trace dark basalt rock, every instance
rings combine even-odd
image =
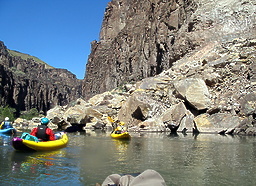
[[[82,80],[78,80],[75,75],[67,70],[63,69],[58,69],[51,67],[45,63],[40,63],[35,60],[32,56],[25,59],[19,56],[10,54],[12,51],[8,50],[4,43],[0,41],[0,105],[5,106],[9,105],[11,107],[16,108],[18,112],[28,110],[32,108],[37,108],[38,111],[43,111],[44,113],[51,108],[57,105],[65,105],[74,100],[82,96],[81,85]]]
[[[214,0],[213,1],[197,0],[178,1],[170,0],[161,1],[153,0],[146,1],[136,0],[111,0],[107,6],[100,34],[100,40],[91,42],[91,51],[86,68],[86,74],[83,85],[83,94],[85,98],[89,98],[97,94],[108,91],[127,83],[136,82],[145,78],[157,75],[164,71],[173,67],[174,63],[195,51],[199,48],[215,42],[221,42],[227,40],[232,40],[237,37],[253,38],[255,31],[255,4],[252,0],[246,1],[231,0],[226,2]],[[240,53],[240,59],[245,60],[249,53]],[[213,79],[206,82],[208,86],[212,86],[216,83]],[[255,73],[250,73],[247,79],[255,79]],[[247,43],[246,47],[255,46],[255,41]],[[214,58],[219,58],[218,55],[212,57],[209,61],[214,61]],[[225,59],[223,63],[217,64],[226,66],[227,63]],[[203,65],[207,65],[208,60],[203,60]],[[252,68],[256,68],[254,64]]]
[[[112,0],[107,6],[100,35],[100,42],[93,41],[89,58],[86,68],[86,75],[83,88],[83,94],[88,98],[96,94],[110,90],[117,87],[125,82],[132,82],[140,80],[144,78],[154,76],[171,67],[173,62],[179,59],[187,53],[195,48],[196,43],[186,36],[184,28],[181,28],[188,20],[190,16],[196,9],[197,5],[192,1],[172,1],[172,0],[161,2],[133,0],[132,1],[118,0]]]

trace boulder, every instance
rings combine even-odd
[[[187,79],[180,80],[175,82],[174,84],[175,88],[177,91],[184,99],[186,101],[191,105],[198,110],[201,110],[209,108],[211,102],[210,97],[209,91],[205,83],[202,79],[198,78],[185,78]]]
[[[150,98],[148,98],[145,92],[134,92],[124,103],[118,113],[118,118],[129,125],[133,126],[136,125],[142,121],[144,121],[148,118],[150,113],[148,112],[151,110],[151,106],[149,102],[150,100]]]
[[[67,110],[63,115],[63,119],[64,118],[69,122],[72,124],[81,124],[86,125],[86,124],[90,119],[91,118],[101,118],[102,116],[102,114],[96,110],[90,107],[88,108],[84,108],[79,106],[75,106],[68,109]]]
[[[233,130],[240,125],[241,120],[238,116],[234,116],[230,114],[224,113],[218,113],[211,115],[205,113],[195,117],[194,121],[197,129],[198,129],[199,132],[208,133],[228,133]]]
[[[25,119],[19,118],[17,118],[13,123],[13,127],[19,130],[25,129],[29,129],[29,121]]]
[[[152,77],[146,78],[141,81],[137,84],[137,89],[152,90],[157,90],[165,88],[168,86],[171,80],[171,78],[167,76],[155,76],[157,77]]]
[[[177,125],[180,123],[181,118],[185,115],[186,115],[187,111],[186,107],[185,107],[184,103],[181,102],[175,105],[173,105],[162,114],[162,121],[165,122],[169,123],[173,123]]]
[[[254,93],[250,93],[243,96],[239,99],[240,107],[241,114],[245,116],[254,115],[255,117],[256,113],[256,92],[252,92]]]
[[[55,106],[55,107],[47,111],[47,116],[45,116],[53,122],[51,123],[57,124],[62,120],[64,112],[66,111],[66,107],[60,106]]]

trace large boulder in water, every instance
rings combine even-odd
[[[232,131],[241,124],[241,120],[238,116],[234,116],[230,114],[224,113],[217,113],[212,115],[206,114],[202,114],[198,116],[194,119],[196,127],[197,128],[199,132],[220,133],[228,133]]]

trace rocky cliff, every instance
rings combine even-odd
[[[100,40],[92,42],[91,53],[86,68],[86,75],[83,87],[83,94],[88,98],[94,95],[117,87],[128,82],[133,82],[156,75],[172,67],[175,62],[194,51],[202,49],[206,46],[215,45],[221,45],[223,40],[230,41],[237,37],[241,36],[245,38],[251,37],[255,31],[255,1],[249,0],[186,0],[188,1],[178,0],[112,0],[107,6],[100,35]],[[218,57],[214,55],[212,60]]]
[[[128,125],[129,130],[164,131],[168,128],[180,131],[199,132],[210,132],[226,134],[251,134],[256,135],[256,66],[255,62],[256,56],[256,3],[252,0],[189,0],[185,1],[179,0],[112,0],[106,9],[99,40],[92,42],[91,53],[87,64],[86,75],[83,85],[83,94],[88,101],[79,100],[76,105],[70,108],[57,108],[48,112],[50,119],[57,116],[56,124],[68,123],[72,120],[75,123],[94,126],[100,124],[109,126],[108,116],[124,121]]]
[[[65,105],[74,100],[82,96],[82,92],[81,85],[81,80],[78,80],[75,75],[64,69],[57,69],[50,66],[36,58],[28,55],[13,51],[7,49],[3,42],[0,42],[0,105],[5,106],[9,105],[11,107],[16,108],[18,112],[28,110],[35,107],[39,111],[43,111],[45,114],[47,110],[52,108],[57,105]]]
[[[108,115],[114,119],[124,121],[130,131],[173,131],[190,132],[194,134],[201,132],[227,134],[241,134],[256,135],[256,29],[255,25],[256,17],[256,3],[252,0],[189,0],[185,1],[157,0],[142,1],[138,0],[113,0],[108,5],[103,22],[100,41],[92,42],[92,52],[88,61],[86,75],[83,86],[83,94],[90,99],[83,100],[79,98],[74,105],[65,107],[58,106],[48,111],[47,115],[60,129],[72,124],[80,124],[87,127],[97,127],[111,126]]]
[[[256,65],[255,61],[256,57],[256,37],[250,39],[240,38],[233,39],[232,41],[222,41],[220,45],[211,43],[203,48],[195,51],[175,62],[171,68],[153,77],[146,78],[133,84],[126,84],[123,86],[94,96],[87,101],[79,99],[73,107],[57,107],[47,112],[47,116],[59,127],[74,123],[86,125],[86,127],[98,127],[111,126],[108,116],[125,122],[130,131],[168,131],[173,129],[179,132],[200,133],[241,134],[252,135],[256,135]]]

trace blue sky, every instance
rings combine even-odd
[[[91,47],[90,43],[94,40],[99,40],[99,35],[105,10],[107,3],[112,0],[0,0],[0,20],[1,25],[0,30],[0,40],[4,42],[8,49],[14,50],[35,56],[52,66],[56,68],[63,68],[68,70],[75,74],[80,79],[84,79],[86,64]]]

